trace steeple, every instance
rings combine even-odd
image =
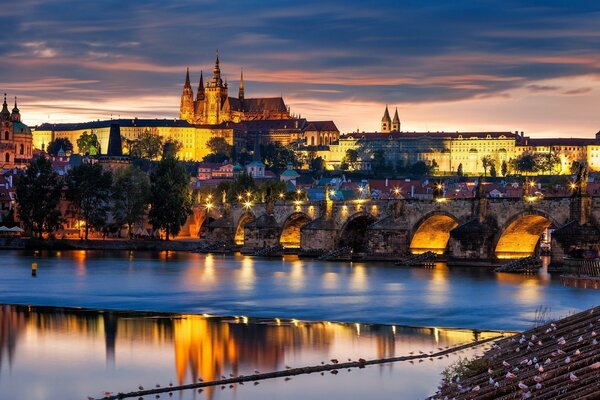
[[[391,120],[388,109],[388,106],[386,105],[385,111],[381,121],[381,131],[384,133],[389,133],[391,129]]]
[[[184,87],[189,87],[191,88],[189,73],[189,68],[187,68],[186,73],[186,77]]]
[[[400,130],[400,126],[401,126],[397,108],[396,108],[392,123],[391,127],[391,131],[395,132],[399,132]]]
[[[14,108],[13,108],[11,116],[11,120],[14,122],[20,122],[20,111],[17,106],[17,97],[15,96]]]
[[[196,99],[197,101],[204,100],[205,96],[204,86],[203,79],[203,72],[201,71],[198,89]]]
[[[222,87],[223,82],[222,82],[219,63],[218,49],[216,52],[216,57],[215,64],[213,70],[213,76],[211,82],[211,86],[216,87]]]
[[[244,87],[243,72],[243,68],[242,68],[241,72],[239,88],[239,93],[238,97],[241,103],[242,102],[243,104],[244,98]]]
[[[194,105],[193,92],[190,81],[189,72],[189,68],[187,68],[185,82],[182,93],[180,107],[180,119],[187,120],[188,122],[192,122],[194,118]]]
[[[8,110],[8,106],[7,102],[6,93],[4,93],[4,100],[2,109],[0,112],[0,120],[9,120],[10,118],[10,111]]]

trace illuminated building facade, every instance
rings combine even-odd
[[[17,100],[15,96],[14,107],[11,112],[8,108],[7,100],[5,93],[2,108],[0,112],[0,166],[5,169],[25,167],[31,159],[33,154],[32,135],[30,128],[21,121],[21,115],[17,105]]]
[[[236,122],[259,120],[290,119],[289,110],[282,97],[264,98],[245,98],[244,80],[242,71],[240,78],[238,97],[229,97],[228,83],[222,80],[218,54],[214,66],[212,79],[205,86],[201,72],[199,84],[195,100],[188,69],[181,98],[180,111],[180,119],[193,124],[203,124],[214,125],[229,121]]]

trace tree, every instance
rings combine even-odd
[[[539,153],[534,156],[534,161],[536,165],[536,170],[549,174],[560,172],[561,162],[560,157],[553,151],[548,152],[550,153],[544,154]]]
[[[146,130],[139,135],[138,139],[134,140],[126,140],[125,145],[130,156],[136,158],[143,158],[152,160],[157,158],[161,153],[163,143],[163,139],[159,135]]]
[[[258,190],[260,194],[261,200],[264,196],[265,202],[280,200],[280,194],[283,192],[284,196],[287,191],[287,186],[285,182],[278,180],[268,180],[261,184]]]
[[[58,208],[61,196],[62,188],[62,180],[57,173],[53,171],[51,162],[43,157],[38,157],[30,162],[26,172],[18,177],[16,181],[16,199],[18,206],[19,217],[24,224],[25,228],[39,238],[42,238],[45,232],[50,233],[61,227],[61,214]]]
[[[120,226],[127,225],[130,238],[133,238],[133,229],[134,225],[142,222],[148,205],[150,192],[150,182],[148,176],[137,167],[130,165],[130,166],[116,170],[114,178],[113,193],[113,216],[115,220]]]
[[[314,158],[310,163],[310,164],[309,168],[314,177],[320,174],[324,171],[326,166],[323,158],[319,156],[319,157]]]
[[[169,157],[174,157],[176,158],[179,151],[183,148],[183,144],[179,141],[174,139],[169,139],[163,143],[162,150],[162,158]]]
[[[423,161],[418,161],[411,165],[410,169],[410,173],[415,176],[419,177],[421,176],[425,176],[429,174],[429,166]]]
[[[374,151],[371,157],[371,168],[373,172],[375,175],[379,175],[385,172],[386,170],[386,160],[385,153],[383,150],[379,149],[379,150]]]
[[[270,143],[265,146],[261,145],[261,150],[262,160],[269,169],[279,172],[286,169],[288,163],[297,164],[296,155],[293,149],[284,146],[279,143]]]
[[[433,159],[431,163],[431,170],[433,174],[437,174],[439,170],[439,165],[435,159]]]
[[[245,172],[236,177],[236,178],[230,186],[228,191],[227,196],[230,201],[239,201],[239,196],[243,196],[249,192],[256,196],[256,191],[257,187],[255,182],[253,178]]]
[[[181,228],[192,211],[192,202],[189,184],[189,177],[184,167],[180,165],[175,157],[169,156],[162,159],[151,176],[151,192],[150,201],[151,207],[149,215],[149,219],[155,229],[164,229],[166,234],[166,240],[180,232]]]
[[[348,167],[348,169],[352,169],[353,170],[357,168],[357,166],[359,155],[358,151],[355,149],[348,149],[341,163],[345,163]]]
[[[508,165],[506,161],[504,159],[501,165],[501,173],[503,177],[506,177],[508,170]]]
[[[485,155],[487,156],[483,156],[481,160],[482,161],[482,165],[484,169],[484,177],[485,175],[486,177],[488,168],[489,168],[493,165],[495,165],[493,158],[489,155]]]
[[[74,207],[76,217],[85,221],[85,232],[84,239],[88,239],[89,228],[102,229],[106,224],[107,214],[110,209],[111,192],[112,184],[112,172],[103,170],[102,166],[98,164],[90,164],[84,163],[72,169],[67,176],[67,199],[71,202]]]
[[[225,138],[213,136],[207,142],[207,146],[213,154],[221,154],[225,155],[230,156],[233,149],[232,145],[228,144]]]
[[[496,177],[497,175],[496,167],[494,163],[492,163],[490,167],[490,176],[492,177]]]
[[[86,132],[82,133],[80,137],[76,141],[80,154],[97,155],[99,152],[100,144],[95,133],[88,134],[86,130]]]
[[[518,157],[515,161],[515,169],[518,171],[528,173],[532,173],[536,171],[536,163],[534,158],[530,153],[526,153]]]
[[[68,153],[72,153],[73,149],[73,145],[68,138],[62,138],[60,137],[48,143],[47,150],[46,148],[47,153],[53,156],[57,156],[57,155],[61,148],[62,148],[64,152]]]
[[[459,163],[457,170],[457,174],[460,178],[461,177],[465,174],[463,172],[463,167],[462,163]]]

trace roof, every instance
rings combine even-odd
[[[13,122],[13,132],[16,133],[26,133],[31,134],[31,129],[26,125],[19,121],[15,121],[17,122]]]
[[[302,130],[306,123],[306,119],[295,119],[291,118],[289,119],[282,119],[260,120],[246,121],[235,124],[235,128],[249,132],[261,132],[278,130],[278,131],[287,129],[290,130]]]
[[[340,139],[347,138],[361,139],[363,138],[368,139],[410,138],[428,138],[451,139],[469,139],[471,138],[484,139],[488,137],[495,139],[499,139],[503,136],[507,139],[514,139],[517,135],[511,132],[392,132],[388,133],[374,132],[352,132],[344,135]]]
[[[244,99],[243,104],[243,111],[248,112],[257,112],[270,111],[287,112],[287,108],[284,101],[282,97],[276,97],[272,98],[256,98]]]
[[[160,127],[164,126],[175,127],[193,127],[193,125],[184,120],[174,119],[117,119],[93,121],[78,123],[57,123],[59,124],[46,123],[39,125],[35,130],[53,130],[61,131],[89,129],[109,128],[113,124],[117,124],[123,127]]]
[[[296,177],[300,175],[295,171],[296,170],[291,169],[287,169],[280,174],[283,176],[289,176]]]
[[[304,131],[339,131],[337,127],[333,121],[309,121],[304,129]]]
[[[579,146],[583,146],[593,144],[600,144],[600,140],[593,138],[543,138],[539,139],[531,138],[527,138],[524,143],[521,143],[521,146]]]

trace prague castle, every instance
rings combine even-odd
[[[238,97],[230,97],[228,91],[228,83],[222,81],[218,55],[217,53],[211,81],[205,87],[201,73],[195,101],[190,81],[189,68],[186,74],[185,82],[181,98],[180,113],[180,119],[185,120],[193,124],[206,124],[213,125],[230,121],[235,123],[256,120],[278,120],[290,118],[289,110],[281,97],[267,98],[245,98],[243,72],[241,72],[240,79]]]
[[[8,108],[6,94],[4,94],[4,100],[2,109],[0,112],[0,125],[1,129],[0,142],[0,165],[6,169],[26,166],[31,159],[33,151],[32,140],[32,134],[30,128],[21,121],[21,116],[20,111],[17,106],[17,100],[15,96],[14,107],[11,112]]]

